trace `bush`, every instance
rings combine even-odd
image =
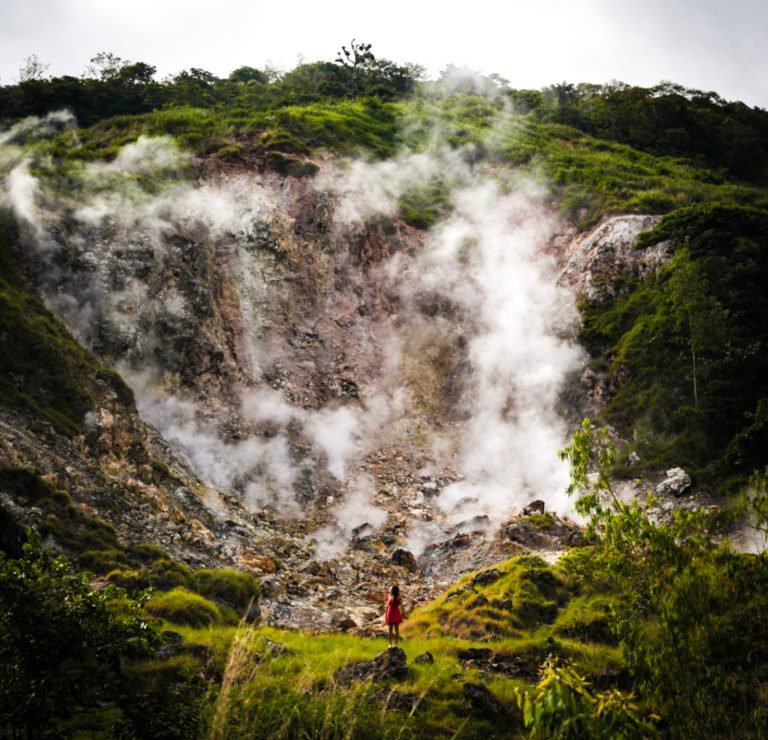
[[[252,574],[226,569],[197,570],[194,575],[194,589],[200,594],[224,603],[236,610],[247,609],[251,602],[259,598],[259,582]]]
[[[101,702],[110,702],[114,697],[123,659],[139,657],[150,654],[157,635],[140,615],[138,602],[126,599],[125,594],[112,586],[97,592],[90,587],[87,574],[74,574],[63,557],[53,558],[33,537],[24,547],[23,558],[9,561],[0,553],[0,666],[0,728],[17,730],[24,727],[29,738],[49,733],[54,722],[91,710]]]
[[[198,627],[224,624],[224,620],[221,609],[217,605],[200,595],[179,587],[168,592],[154,596],[147,602],[146,609],[151,614],[177,624]]]

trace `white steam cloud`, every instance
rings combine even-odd
[[[21,144],[34,139],[45,138],[56,135],[75,126],[76,122],[74,115],[69,111],[63,110],[50,113],[43,118],[32,116],[23,119],[8,129],[0,132],[0,146],[11,144]]]
[[[333,507],[329,512],[335,523],[317,530],[312,535],[312,539],[316,541],[315,555],[318,560],[326,560],[336,557],[345,551],[356,530],[364,534],[371,534],[380,528],[387,519],[387,514],[371,503],[375,493],[375,484],[368,476],[360,475],[351,483],[344,502]]]
[[[433,228],[422,252],[415,260],[398,253],[388,268],[403,297],[413,299],[426,290],[458,305],[467,319],[463,328],[469,336],[468,357],[471,365],[470,418],[464,425],[458,463],[464,479],[444,489],[438,503],[456,524],[471,515],[486,515],[497,522],[535,498],[543,498],[550,509],[566,515],[572,510],[565,492],[569,468],[556,455],[567,442],[568,430],[557,407],[565,381],[582,365],[584,357],[574,338],[578,315],[572,294],[556,284],[556,267],[542,252],[557,226],[543,204],[543,193],[529,182],[503,182],[481,168],[471,166],[461,152],[438,147],[427,153],[401,156],[396,162],[367,164],[359,162],[349,169],[342,180],[330,184],[343,202],[342,213],[352,221],[395,212],[397,197],[437,177],[451,186],[452,215]],[[431,319],[438,335],[451,323],[438,314]],[[445,440],[437,438],[434,449],[437,458],[444,457]],[[415,532],[412,544],[420,549]],[[410,322],[427,320],[410,316]]]
[[[449,511],[465,498],[478,498],[480,511],[496,519],[526,503],[530,497],[543,498],[551,508],[564,514],[569,508],[563,492],[568,479],[567,468],[556,456],[565,443],[568,432],[556,408],[566,376],[578,368],[583,358],[572,338],[577,315],[571,294],[555,285],[555,272],[539,249],[551,237],[553,226],[535,192],[514,191],[504,194],[496,183],[488,182],[470,187],[454,195],[455,211],[453,217],[435,231],[431,245],[416,265],[416,284],[437,290],[457,301],[476,321],[476,331],[469,344],[473,386],[472,416],[465,429],[460,466],[466,480],[445,489],[439,503]]]

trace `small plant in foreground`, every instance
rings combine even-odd
[[[614,740],[618,738],[648,738],[659,737],[654,723],[660,718],[653,715],[644,715],[635,701],[634,694],[614,690],[592,694],[588,681],[568,665],[558,665],[555,660],[550,659],[544,665],[541,678],[533,691],[517,691],[517,703],[523,713],[524,723],[533,738],[604,738]]]

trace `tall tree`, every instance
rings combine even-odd
[[[699,408],[698,380],[699,370],[697,360],[701,352],[718,349],[727,338],[726,326],[727,312],[717,300],[709,294],[707,280],[702,271],[691,258],[687,245],[675,257],[675,266],[668,283],[668,287],[677,326],[687,334],[687,341],[691,356],[693,394],[695,407]]]

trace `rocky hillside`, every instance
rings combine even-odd
[[[428,597],[467,570],[490,564],[536,541],[542,549],[561,548],[563,538],[511,536],[509,523],[534,499],[561,516],[572,515],[564,490],[568,471],[556,457],[579,417],[600,412],[614,398],[622,376],[580,349],[578,303],[592,312],[633,295],[634,286],[660,276],[670,255],[669,241],[638,251],[638,235],[657,225],[660,215],[605,215],[587,230],[562,217],[536,170],[498,167],[498,153],[526,146],[528,132],[502,117],[492,126],[451,102],[441,104],[457,122],[418,136],[390,158],[352,158],[272,132],[205,155],[188,153],[168,136],[133,134],[133,140],[105,155],[90,142],[104,139],[104,126],[76,135],[64,113],[22,125],[4,135],[4,237],[6,337],[3,468],[27,471],[69,493],[76,505],[114,525],[127,542],[155,542],[189,565],[230,565],[262,575],[275,624],[320,626],[308,604],[332,603],[339,588],[355,593],[346,614],[321,617],[366,626],[385,584],[405,567],[421,571],[420,599]],[[20,521],[39,525],[41,510],[7,488],[5,505]],[[455,140],[458,125],[471,123],[490,151]],[[477,99],[480,113],[500,116],[498,105]],[[422,113],[422,126],[435,115],[435,105]]]

